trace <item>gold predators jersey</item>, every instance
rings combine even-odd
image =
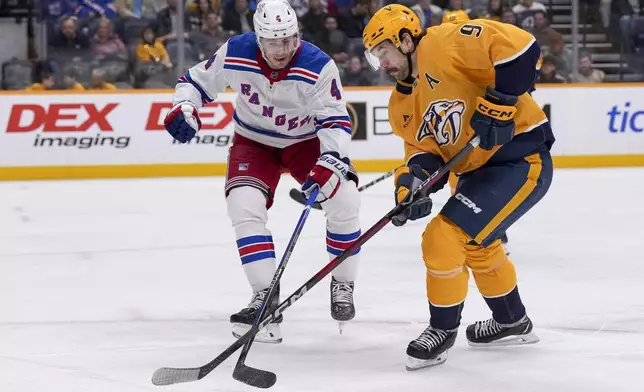
[[[529,86],[520,92],[515,117],[515,138],[508,144],[515,143],[519,134],[530,132],[547,122],[546,115],[527,92],[536,77],[535,61],[530,64],[531,70],[521,63],[521,56],[534,46],[539,50],[532,35],[514,26],[488,20],[477,20],[455,24],[445,24],[429,28],[417,47],[418,55],[418,78],[412,86],[400,81],[390,99],[389,108],[389,117],[394,133],[405,140],[405,159],[407,163],[416,154],[428,152],[439,156],[446,162],[459,152],[475,134],[469,123],[472,115],[475,111],[477,97],[484,96],[487,85],[494,88],[499,76],[503,76],[502,83],[514,87],[515,82],[506,78],[530,78],[530,80],[517,80],[515,85]],[[486,163],[502,146],[498,146],[489,151],[477,148],[451,170],[459,174],[476,169]],[[541,144],[552,136],[549,130],[550,135],[538,135]]]

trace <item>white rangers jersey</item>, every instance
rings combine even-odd
[[[348,156],[348,148],[351,137],[351,127],[338,70],[333,60],[314,45],[304,41],[287,67],[278,71],[270,69],[261,55],[254,33],[247,33],[229,39],[210,59],[194,66],[178,81],[173,99],[175,104],[184,101],[190,101],[199,107],[216,99],[217,94],[229,87],[238,93],[234,115],[235,132],[245,137],[266,145],[282,148],[317,136],[320,140],[321,152],[336,151],[343,157]]]

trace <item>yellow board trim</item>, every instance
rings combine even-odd
[[[526,181],[520,189],[492,220],[486,225],[480,233],[476,236],[475,241],[480,244],[516,209],[529,197],[536,187],[538,179],[541,173],[542,167],[542,162],[539,153],[526,157],[525,159],[530,165],[527,176]]]
[[[160,164],[67,166],[0,167],[0,181],[13,180],[38,180],[71,179],[131,178],[166,177],[213,176],[226,175],[226,165],[222,163],[214,163],[212,164]],[[556,169],[569,168],[622,167],[644,166],[644,155],[599,155],[597,156],[562,156],[554,157],[554,165]],[[357,160],[353,162],[358,172],[387,172],[403,164],[403,160],[392,159],[390,160]]]

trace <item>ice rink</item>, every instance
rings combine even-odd
[[[0,182],[0,392],[252,391],[230,377],[237,354],[199,382],[157,388],[149,381],[154,370],[162,366],[183,367],[201,366],[233,343],[227,318],[246,304],[251,296],[240,263],[224,203],[222,178],[28,182]],[[282,345],[254,344],[247,363],[277,372],[278,380],[272,391],[382,391],[571,392],[644,391],[644,258],[640,252],[644,234],[644,169],[556,170],[550,193],[509,232],[511,257],[517,267],[521,293],[541,340],[538,345],[487,350],[467,347],[464,326],[490,315],[472,280],[459,336],[447,362],[441,367],[408,373],[404,368],[406,344],[427,326],[428,312],[420,239],[425,222],[413,222],[400,229],[389,225],[363,247],[359,279],[356,284],[357,317],[340,336],[329,314],[329,277],[285,312]],[[326,263],[324,214],[313,210],[283,278],[282,293],[290,293]],[[295,182],[284,176],[269,218],[279,258],[302,208],[287,196]],[[393,206],[391,179],[363,191],[362,226],[366,230]],[[448,194],[444,190],[435,199],[436,206],[442,206]],[[366,174],[360,178],[364,184],[378,174]]]

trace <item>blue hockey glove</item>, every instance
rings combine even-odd
[[[193,103],[186,101],[177,104],[169,111],[164,120],[165,129],[172,135],[172,137],[181,143],[185,143],[191,140],[201,128],[201,122],[197,108]]]
[[[421,192],[413,198],[413,191],[423,182],[429,178],[429,174],[418,165],[413,164],[409,166],[403,166],[396,170],[395,177],[395,199],[397,205],[402,204],[408,206],[400,213],[392,218],[392,223],[396,226],[403,226],[407,220],[416,220],[427,216],[431,213],[432,207],[432,201],[427,192]]]
[[[476,110],[470,121],[470,125],[475,132],[480,138],[480,147],[486,150],[490,150],[497,145],[502,145],[511,141],[514,136],[515,128],[515,124],[513,119],[517,110],[515,106],[518,100],[517,96],[503,94],[487,86],[485,97],[477,97]]]

